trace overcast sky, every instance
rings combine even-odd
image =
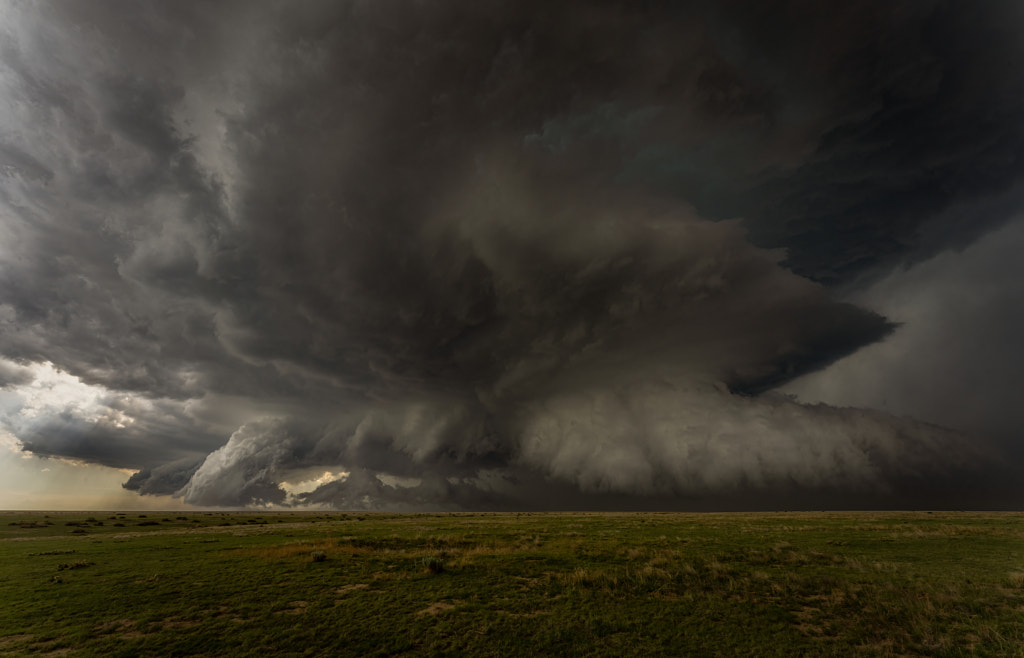
[[[437,0],[150,2],[80,1],[0,3],[0,508],[309,506],[393,510],[591,509],[1022,508],[1024,502],[1024,136],[1024,4],[993,0],[823,2],[746,0],[643,1]]]

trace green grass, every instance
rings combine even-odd
[[[137,656],[210,655],[551,655],[842,655],[1024,656],[1024,514],[991,513],[608,514],[502,514],[414,515],[266,512],[224,513],[6,513],[0,515],[0,654]]]

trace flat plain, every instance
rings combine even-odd
[[[238,512],[0,512],[0,655],[215,656],[551,655],[719,655],[1024,656],[1024,513],[918,512],[706,514],[644,513],[450,514],[386,514],[262,511]]]

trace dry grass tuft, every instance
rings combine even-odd
[[[320,541],[318,542],[298,542],[274,546],[243,549],[239,549],[240,553],[268,560],[283,560],[295,558],[310,559],[314,553],[321,553],[325,556],[319,560],[312,558],[316,561],[322,561],[331,553],[347,553],[352,554],[352,552],[336,547],[331,543]]]

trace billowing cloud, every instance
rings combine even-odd
[[[5,361],[0,361],[0,389],[4,389],[9,387],[23,385],[31,383],[34,378],[30,368]]]
[[[965,245],[1004,221],[1018,196],[1020,81],[997,64],[1017,56],[1010,7],[985,2],[969,14],[948,2],[868,3],[837,11],[794,2],[645,4],[580,2],[303,3],[27,4],[3,8],[0,132],[0,380],[5,430],[25,452],[135,470],[124,488],[144,494],[171,494],[196,505],[305,504],[397,509],[652,505],[659,507],[799,491],[827,492],[838,501],[899,505],[917,491],[966,491],[983,503],[995,495],[979,484],[1016,440],[1012,432],[974,437],[880,411],[804,404],[772,390],[903,332],[897,312],[863,302],[855,293],[899,264]],[[60,379],[89,399],[77,405],[42,403],[45,377]],[[293,491],[281,484],[322,471],[343,474],[311,490]]]

